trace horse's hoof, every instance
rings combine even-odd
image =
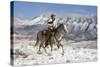
[[[66,60],[66,63],[70,63],[71,61],[70,60]]]
[[[49,56],[52,56],[52,54],[50,53],[46,54]]]
[[[48,59],[51,60],[55,58],[51,57]]]
[[[58,48],[53,49],[56,51],[57,49]]]
[[[64,56],[64,53],[62,53],[62,56]]]
[[[31,45],[34,47],[36,47],[36,45]]]
[[[64,53],[62,53],[62,56],[64,56]]]
[[[42,52],[40,51],[38,51],[37,54],[42,54]]]

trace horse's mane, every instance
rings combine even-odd
[[[57,31],[63,24],[62,22],[60,25],[59,23],[59,25],[55,30]]]

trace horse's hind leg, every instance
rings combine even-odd
[[[40,42],[37,40],[34,46],[38,46],[36,45]]]
[[[52,46],[51,39],[48,39],[45,43],[45,49],[49,44],[51,48],[51,53],[52,51],[53,46],[52,48]]]
[[[46,54],[47,52],[44,45],[43,46],[43,42],[40,43],[42,44],[40,44],[38,52],[40,52],[42,46],[42,48],[44,48]]]
[[[36,42],[34,46],[38,46],[37,45],[39,42],[38,33],[37,36]]]
[[[40,52],[42,46],[42,42],[39,47],[39,50],[38,51]]]
[[[37,53],[40,54],[42,54],[41,50],[40,52],[42,45],[41,43],[39,46],[39,49]]]
[[[46,41],[45,44],[44,48],[46,48],[48,45],[48,41]]]
[[[50,43],[51,51],[52,53],[53,47],[53,46],[51,42]]]

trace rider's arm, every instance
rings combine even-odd
[[[50,20],[49,18],[48,24],[52,24],[53,23],[51,18]]]

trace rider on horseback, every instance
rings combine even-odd
[[[50,32],[53,32],[57,26],[56,20],[55,16],[56,18],[56,15],[52,14],[50,20],[48,22],[48,30],[50,30]]]
[[[55,19],[56,15],[52,14],[51,13],[51,17],[48,22],[48,33],[49,37],[48,37],[46,42],[45,45],[46,43],[45,48],[48,44],[49,41],[50,43],[52,39],[50,38],[53,38],[53,42],[55,42],[55,30],[57,26],[56,17]]]

